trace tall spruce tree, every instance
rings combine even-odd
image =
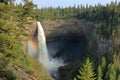
[[[102,74],[105,75],[106,73],[106,64],[107,66],[106,61],[106,59],[103,55],[101,62]],[[103,78],[104,80],[104,75]]]
[[[33,17],[34,18],[35,17],[35,13],[34,8],[37,6],[33,4],[33,1],[27,0],[22,1],[24,2],[23,10],[24,8],[23,16],[26,17]]]
[[[108,65],[108,69],[105,76],[105,80],[116,80],[117,78],[117,74],[115,66],[115,64],[111,63]]]
[[[102,77],[102,70],[100,65],[99,64],[97,71],[97,80],[103,80]]]
[[[92,63],[88,57],[85,62],[85,63],[81,69],[80,67],[79,74],[77,76],[78,80],[95,80],[96,78],[95,79],[95,74],[93,70]]]

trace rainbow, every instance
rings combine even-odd
[[[36,55],[38,55],[38,49],[39,51],[38,46],[38,45],[36,41],[34,39],[30,39],[28,42],[28,52],[30,55],[31,56],[36,58]]]

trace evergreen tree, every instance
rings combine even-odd
[[[34,18],[35,17],[35,13],[34,8],[37,6],[35,5],[34,5],[32,1],[26,0],[24,0],[24,4],[23,9],[24,9],[23,14],[24,17],[33,17]]]
[[[73,80],[77,80],[75,76]]]
[[[106,66],[106,59],[103,55],[101,62],[101,67],[104,69]]]
[[[103,80],[102,77],[102,70],[100,65],[99,64],[97,71],[97,80]]]
[[[95,79],[95,74],[93,70],[92,63],[89,58],[87,58],[85,63],[81,69],[80,67],[79,74],[77,76],[78,79],[81,80],[95,80],[96,78]]]
[[[103,55],[101,62],[101,66],[103,75],[105,75],[106,71],[106,64],[107,66],[106,61],[106,59]],[[103,76],[103,78],[104,78],[104,77]]]
[[[108,66],[108,69],[105,76],[105,80],[116,80],[117,78],[117,74],[116,69],[114,64],[110,63]]]

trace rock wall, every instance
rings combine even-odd
[[[61,48],[61,46],[63,47],[64,46],[67,48],[68,48],[68,50],[72,48],[67,47],[65,46],[67,45],[72,44],[68,46],[78,46],[78,47],[75,48],[81,47],[80,48],[84,47],[86,51],[84,51],[82,48],[81,52],[83,50],[83,54],[85,54],[89,51],[91,52],[92,56],[95,55],[93,56],[97,56],[98,52],[97,54],[98,44],[96,32],[96,29],[98,25],[91,22],[84,21],[80,20],[54,20],[56,21],[52,20],[46,20],[42,22],[42,24],[44,28],[47,40],[48,45],[51,41],[53,44],[55,44],[52,46],[54,47],[54,46],[55,45],[59,45],[57,46],[55,46],[55,47],[59,47]],[[61,54],[63,52],[64,52],[64,51],[64,49],[61,49],[62,50],[63,50],[62,52],[60,52],[58,49],[59,54]],[[79,46],[76,44],[83,45],[85,45],[85,47],[83,46]],[[58,42],[60,42],[60,44],[63,44],[63,45],[61,45],[57,44],[56,44]],[[75,43],[71,44],[73,42],[73,41],[75,42],[79,42],[75,44]],[[69,51],[65,51],[67,54],[68,52],[69,54]],[[51,55],[54,55],[58,52],[56,51],[57,52]],[[73,40],[72,42],[69,40]],[[56,42],[56,43],[55,43],[53,43],[54,42]],[[51,47],[50,49],[52,49]],[[75,50],[74,48],[73,50]],[[71,56],[73,56],[72,54]],[[81,42],[83,43],[80,43]],[[64,44],[66,44],[66,45],[65,45]],[[49,45],[48,46],[49,48]]]
[[[79,42],[78,43],[84,45],[85,43],[85,47],[84,46],[80,46],[76,45],[77,43],[74,43],[68,46],[73,46],[71,45],[77,46],[79,46],[75,48],[81,47],[80,48],[82,47],[86,48],[83,54],[90,53],[91,56],[94,56],[99,58],[101,56],[105,53],[108,48],[109,44],[109,42],[105,40],[99,38],[99,35],[97,34],[96,33],[97,28],[101,26],[101,24],[94,24],[96,23],[80,20],[45,20],[41,22],[44,29],[48,46],[49,51],[50,49],[50,55],[52,55],[52,57],[56,57],[56,52],[60,53],[62,52],[55,47],[63,48],[62,47],[67,45],[71,43],[71,39],[72,40],[75,42]],[[36,34],[36,20],[35,22],[34,20],[32,25],[25,25],[25,31],[26,31],[28,35],[23,35],[24,39],[25,39],[24,42],[23,41],[25,51],[27,51],[27,44],[25,44],[28,40],[33,38],[33,35],[35,38]],[[49,48],[50,47],[51,47],[52,44],[53,46],[52,45],[53,48]],[[68,53],[68,52],[69,51],[65,52]],[[59,44],[56,43],[58,42]],[[63,50],[65,49],[60,49]],[[68,48],[67,46],[66,48]],[[80,43],[81,42],[83,43]],[[59,56],[60,58],[60,55]]]

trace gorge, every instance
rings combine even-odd
[[[68,21],[62,21],[64,22],[58,21],[50,21],[50,23],[46,23],[45,21],[42,22],[43,28],[42,27],[40,23],[41,22],[37,22],[37,27],[33,37],[34,43],[36,43],[37,47],[36,51],[33,46],[33,48],[30,48],[30,46],[29,46],[28,52],[33,52],[31,53],[35,55],[30,55],[33,57],[43,64],[44,66],[50,73],[54,78],[62,76],[61,77],[64,75],[59,74],[61,69],[60,67],[64,66],[68,64],[70,64],[78,60],[81,60],[89,54],[91,54],[91,56],[98,57],[100,56],[98,55],[104,55],[102,54],[106,52],[100,52],[99,51],[100,47],[97,45],[102,44],[98,41],[97,40],[97,34],[95,33],[96,27],[97,29],[96,24],[88,22],[76,20],[70,20]],[[103,51],[104,51],[105,48],[103,48]],[[96,54],[92,53],[95,52],[96,52]],[[49,21],[50,20],[46,21],[49,22]],[[33,50],[31,51],[29,51],[29,50]],[[44,32],[43,30],[44,28]]]

